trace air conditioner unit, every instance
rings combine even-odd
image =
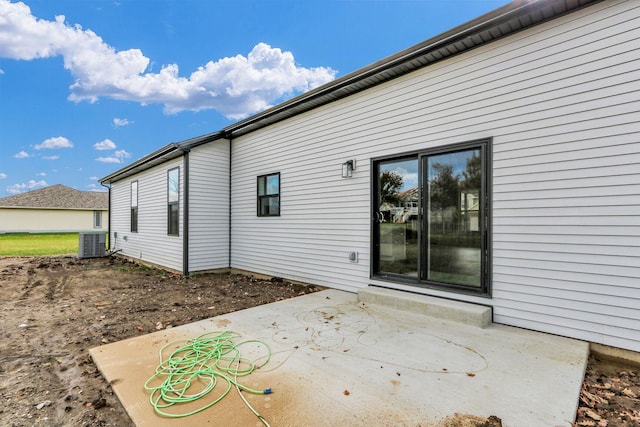
[[[106,244],[106,234],[102,232],[100,233],[79,233],[79,245],[78,258],[88,258],[101,257],[105,256]]]

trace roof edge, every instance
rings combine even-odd
[[[136,168],[141,167],[153,161],[164,157],[178,150],[177,143],[171,143],[159,149],[114,172],[98,180],[102,184],[110,184],[113,182],[128,176],[127,173]],[[147,168],[143,168],[142,170]]]
[[[522,28],[504,34],[501,38],[517,32],[554,19],[603,0],[575,0],[556,11],[555,6],[562,2],[558,0],[514,0],[514,1],[408,48],[373,63],[332,81],[226,127],[222,130],[234,136],[245,134],[306,111],[334,101],[342,97],[330,97],[331,94],[372,77],[377,76],[374,82],[366,82],[357,91],[370,88],[400,76],[414,71],[419,68],[412,68],[394,77],[388,78],[378,76],[386,71],[404,65],[411,60],[427,54],[456,41],[469,38],[489,28],[496,27],[507,20],[525,16],[543,8],[553,7],[553,11],[551,15],[538,22],[532,22]],[[330,98],[321,101],[309,108],[288,115],[286,112],[309,102],[324,97]],[[490,40],[480,45],[490,43],[495,40]],[[457,52],[461,53],[474,47]]]
[[[108,207],[96,207],[76,208],[54,207],[40,207],[18,206],[0,206],[0,209],[11,209],[34,210],[57,210],[80,211],[109,211]]]
[[[134,174],[141,172],[166,161],[177,157],[197,146],[220,139],[224,139],[225,134],[222,130],[212,133],[192,138],[179,142],[170,143],[159,149],[114,172],[98,180],[102,184],[111,184]]]

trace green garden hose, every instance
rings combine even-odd
[[[196,338],[168,343],[160,349],[160,363],[153,374],[144,384],[145,390],[151,391],[149,400],[156,413],[164,417],[177,418],[193,415],[206,409],[221,401],[229,392],[234,385],[239,390],[255,394],[270,394],[272,389],[257,390],[238,383],[237,379],[248,375],[267,364],[271,357],[271,350],[265,342],[258,340],[249,340],[237,342],[241,335],[231,331],[217,331],[204,334]],[[186,412],[167,412],[166,408],[199,400],[215,389],[220,380],[223,385],[226,381],[226,389],[217,398],[202,404],[199,408]],[[255,360],[241,356],[240,348],[248,344],[256,344],[264,349],[265,354]],[[179,342],[185,343],[173,352],[164,360],[163,353],[167,347],[174,345]],[[264,424],[268,425],[262,416],[255,411],[243,397],[248,407]],[[197,391],[190,391],[191,388],[195,389],[197,384]],[[258,365],[257,360],[263,360]],[[160,383],[160,385],[150,385]]]

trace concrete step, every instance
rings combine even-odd
[[[446,320],[484,328],[492,323],[492,311],[491,307],[429,296],[396,290],[371,286],[358,290],[358,301],[370,304],[375,304],[391,308],[420,314]]]

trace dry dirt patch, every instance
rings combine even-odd
[[[250,307],[318,291],[320,287],[295,284],[276,278],[268,280],[238,274],[201,274],[187,278],[160,270],[142,267],[119,258],[106,258],[79,260],[74,257],[0,258],[0,425],[8,426],[130,426],[131,422],[109,386],[97,370],[88,353],[88,349],[104,344]],[[640,426],[640,373],[632,367],[615,365],[592,358],[585,380],[577,424],[581,426]],[[446,426],[499,427],[499,419],[490,420],[472,416],[455,414],[446,421]]]
[[[97,370],[88,353],[88,349],[104,344],[250,307],[318,291],[319,287],[294,284],[275,278],[267,280],[236,274],[204,274],[186,278],[160,270],[142,267],[118,258],[78,260],[74,257],[39,257],[35,258],[0,258],[0,389],[0,424],[10,426],[126,426],[132,424],[109,386]]]
[[[592,355],[589,361],[580,396],[580,405],[577,416],[576,425],[582,427],[640,427],[640,369],[636,366],[621,364],[614,361],[598,359]]]

